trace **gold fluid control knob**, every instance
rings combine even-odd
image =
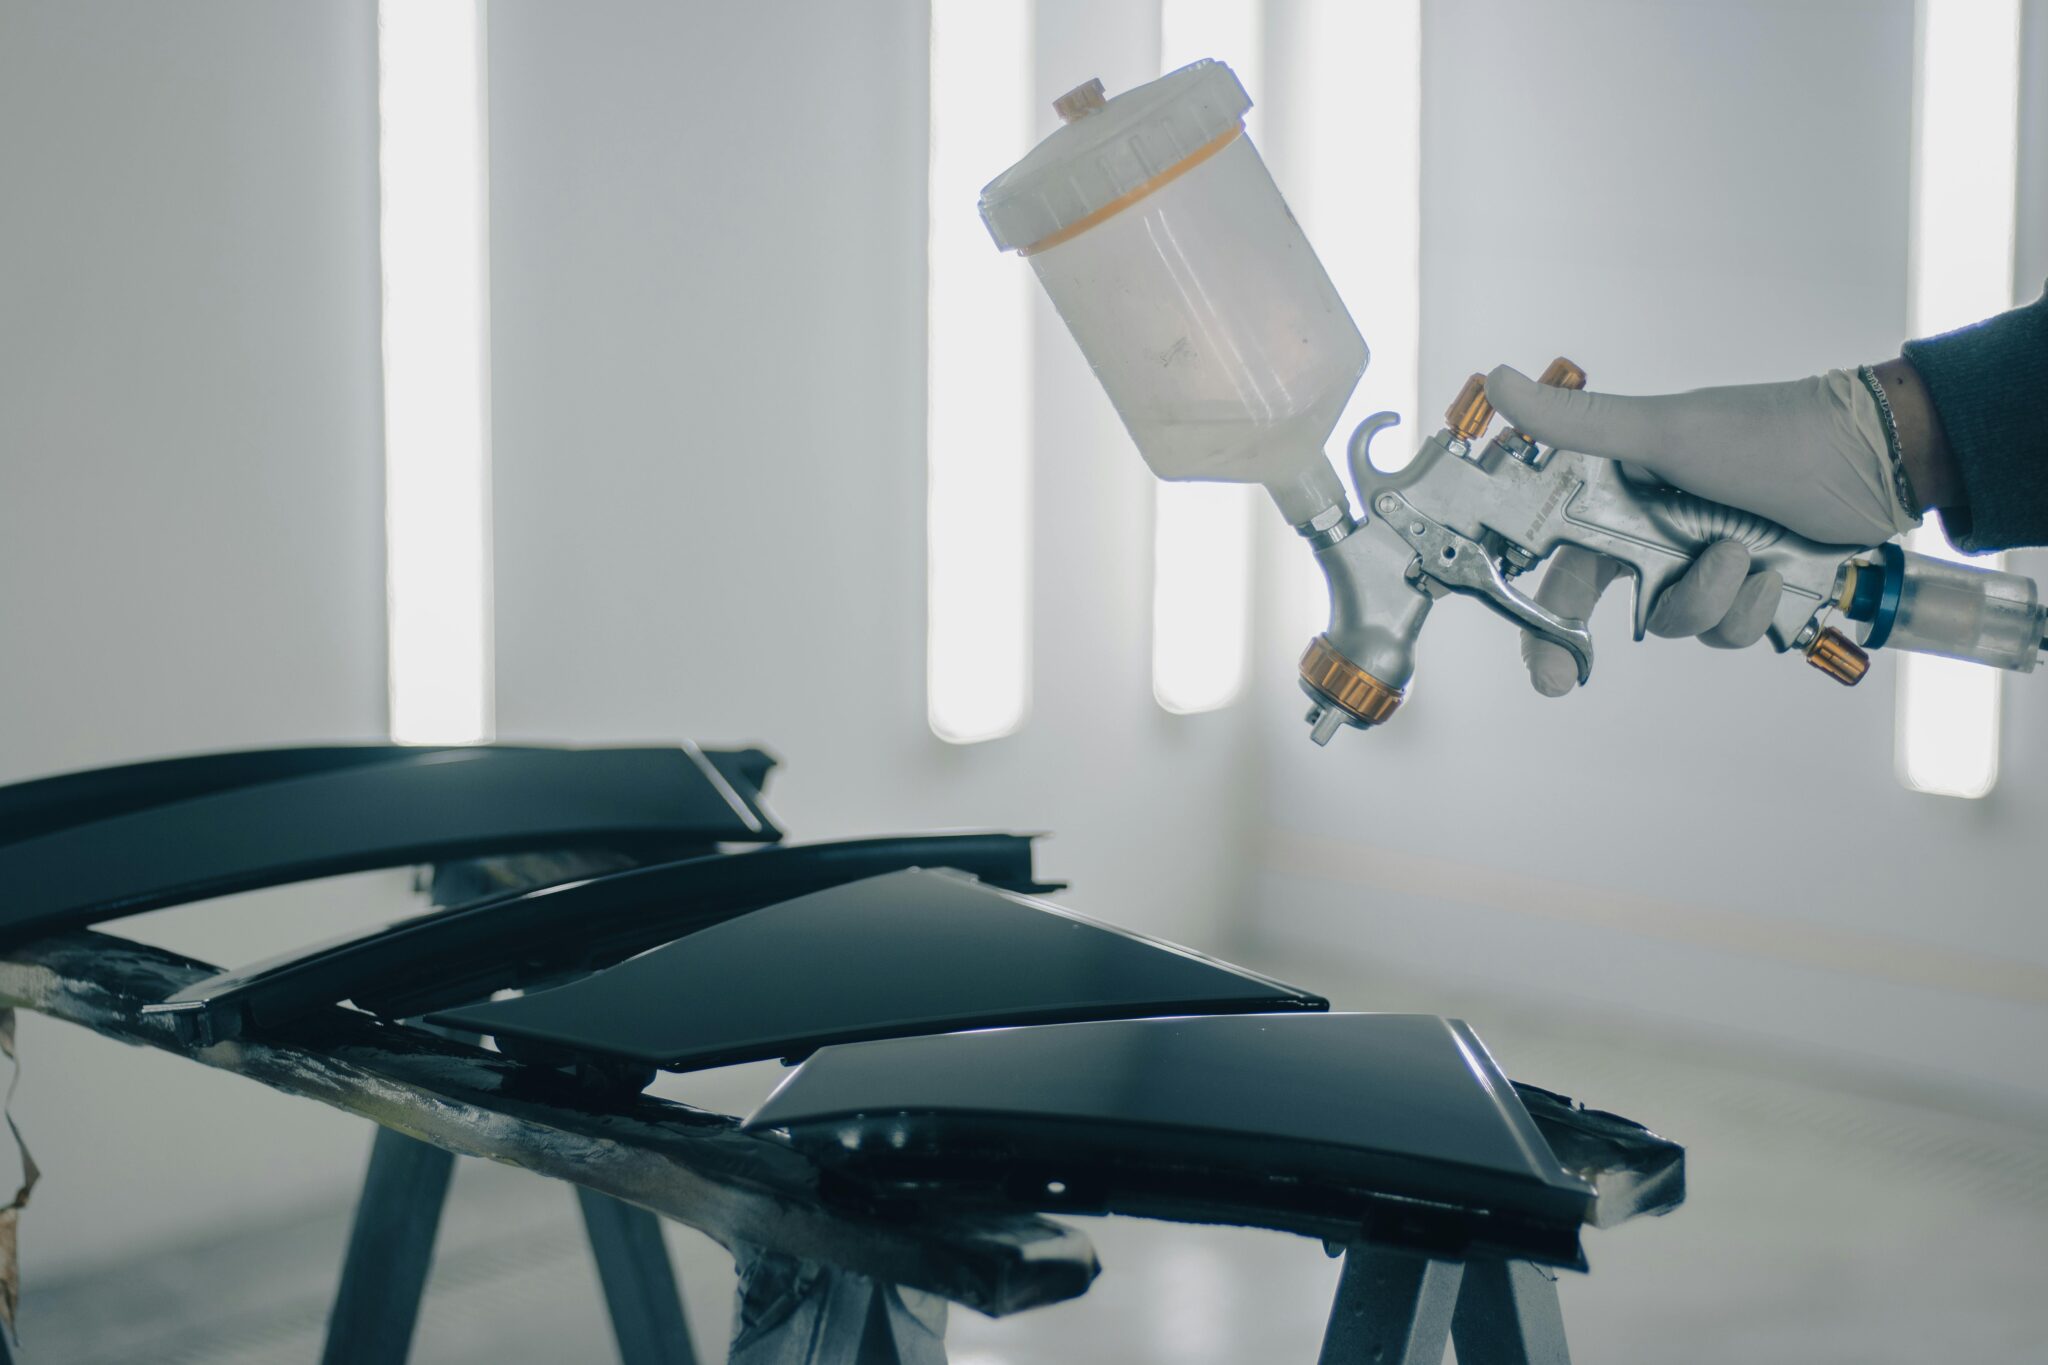
[[[1846,686],[1854,686],[1863,679],[1870,667],[1869,655],[1837,629],[1831,627],[1821,630],[1804,652],[1807,662],[1825,674]]]
[[[1446,411],[1445,422],[1453,436],[1471,443],[1483,436],[1493,419],[1495,411],[1486,395],[1484,376],[1476,373],[1470,376]]]
[[[1345,657],[1326,636],[1318,634],[1311,642],[1299,663],[1300,677],[1317,696],[1328,701],[1352,721],[1367,726],[1383,723],[1400,706],[1405,693],[1385,684]]]
[[[1570,390],[1579,390],[1584,388],[1587,376],[1583,369],[1567,358],[1560,356],[1553,359],[1538,378],[1539,384]]]
[[[1542,385],[1568,390],[1583,390],[1587,377],[1585,371],[1567,358],[1560,356],[1553,359],[1540,375],[1537,382]],[[1523,458],[1531,458],[1536,442],[1517,428],[1510,426],[1502,439],[1511,450],[1515,450]]]
[[[1083,84],[1065,93],[1053,102],[1054,109],[1064,124],[1071,124],[1103,109],[1106,104],[1106,90],[1100,78],[1092,78]]]

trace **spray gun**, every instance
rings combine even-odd
[[[1494,413],[1475,373],[1411,462],[1393,471],[1373,465],[1370,442],[1398,418],[1381,412],[1360,423],[1347,448],[1356,509],[1322,449],[1369,359],[1365,343],[1242,126],[1251,101],[1227,65],[1203,60],[1108,100],[1096,80],[1055,101],[1064,125],[982,192],[981,214],[998,246],[1026,257],[1117,409],[1145,461],[1161,479],[1261,483],[1317,558],[1329,589],[1330,621],[1299,662],[1312,739],[1323,745],[1342,728],[1379,725],[1400,706],[1413,675],[1415,645],[1432,604],[1444,595],[1463,595],[1570,653],[1582,684],[1590,679],[1594,654],[1587,623],[1548,611],[1516,582],[1564,544],[1617,559],[1634,579],[1633,635],[1644,637],[1652,605],[1709,543],[1735,539],[1785,582],[1766,640],[1847,686],[1860,682],[1879,646],[1935,654],[2029,672],[2048,645],[2048,615],[2030,578],[1883,547],[1816,544],[1758,516],[1631,476],[1618,462],[1542,446],[1512,427],[1489,439]],[[1560,357],[1540,382],[1581,388],[1585,372]]]

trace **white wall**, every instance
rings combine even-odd
[[[2017,211],[2020,225],[2015,264],[2016,287],[2024,299],[2048,280],[2048,0],[2023,0],[2023,21],[2020,118],[2022,134]]]
[[[0,781],[181,751],[381,734],[384,714],[373,7],[369,5],[18,3],[0,3],[0,659]],[[30,1015],[20,1023],[24,1075],[13,1107],[46,1173],[20,1234],[26,1276],[32,1281],[68,1264],[344,1189],[358,1176],[368,1125],[164,1055],[122,1047]],[[357,883],[225,901],[128,922],[128,930],[216,960],[250,958],[363,919]]]
[[[1449,601],[1429,621],[1411,700],[1384,731],[1309,746],[1286,662],[1300,644],[1268,636],[1258,719],[1266,762],[1258,934],[1365,954],[1391,969],[1416,969],[1774,1035],[1875,1060],[2048,1095],[2048,917],[2041,916],[2039,833],[2048,819],[2048,680],[2015,677],[2007,690],[2004,778],[1991,799],[1973,803],[1907,793],[1892,778],[1893,664],[1884,659],[1853,693],[1763,649],[1732,656],[1673,641],[1630,647],[1620,601],[1600,612],[1597,677],[1586,692],[1555,703],[1529,690],[1512,630],[1473,605]],[[1441,0],[1425,11],[1423,379],[1426,402],[1444,402],[1467,374],[1505,360],[1531,372],[1561,352],[1587,367],[1594,386],[1636,393],[1788,377],[1895,355],[1905,332],[1907,159],[1912,63],[1911,5],[1740,0],[1695,4]],[[2027,230],[2036,264],[2048,222],[2037,207]]]
[[[1043,865],[1074,882],[1072,905],[1202,944],[1231,899],[1244,794],[1245,712],[1168,717],[1150,697],[1148,478],[1070,339],[1037,301],[1035,705],[1017,736],[963,748],[937,741],[925,725],[923,556],[926,21],[922,5],[671,6],[644,2],[562,6],[496,0],[491,15],[494,408],[499,718],[506,737],[621,738],[674,735],[767,742],[788,760],[770,794],[794,834],[807,838],[905,828],[990,825],[1054,831]],[[1053,96],[1097,73],[1114,89],[1157,74],[1156,6],[1052,1],[1039,5],[1035,127],[1049,131]]]

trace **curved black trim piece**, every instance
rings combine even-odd
[[[430,1024],[496,1037],[501,1049],[534,1057],[612,1058],[660,1069],[685,1070],[804,1054],[822,1046],[856,1040],[1079,1019],[1328,1009],[1322,998],[1214,959],[942,870],[912,869],[833,886],[729,919],[565,985],[428,1014]]]
[[[191,755],[66,773],[0,787],[0,845],[53,831],[230,790],[447,752],[449,747],[413,747],[377,744],[361,744],[267,749]]]
[[[1369,1240],[1451,1256],[1507,1256],[1583,1268],[1578,1230],[1594,1218],[1600,1172],[1645,1159],[1639,1128],[1611,1119],[1623,1140],[1589,1122],[1573,1123],[1573,1161],[1561,1161],[1523,1099],[1463,1021],[1424,1015],[1331,1013],[1089,1022],[895,1040],[824,1049],[803,1064],[745,1122],[746,1132],[776,1131],[830,1170],[848,1195],[875,1206],[1123,1214],[1183,1221],[1249,1224],[1343,1241]]]
[[[759,807],[758,789],[742,786],[766,756],[745,750],[720,760],[686,745],[589,749],[489,745],[452,748],[340,746],[209,755],[95,770],[0,789],[0,947],[52,932],[205,898],[344,873],[533,849],[600,848],[647,857],[673,857],[724,842],[773,842],[781,835]]]
[[[717,855],[614,873],[571,884],[501,896],[417,916],[196,982],[147,1012],[170,1015],[187,1041],[222,1042],[252,1027],[274,1027],[344,999],[393,1018],[474,999],[502,987],[526,984],[538,976],[607,965],[725,918],[823,888],[911,867],[949,867],[1013,891],[1057,889],[1033,877],[1032,836],[1006,833],[958,833],[838,841]]]

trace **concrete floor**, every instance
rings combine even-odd
[[[1502,1000],[1453,986],[1382,981],[1340,966],[1249,953],[1239,959],[1330,993],[1341,1006],[1434,1010],[1470,1018],[1509,1074],[1642,1120],[1689,1145],[1690,1200],[1677,1214],[1586,1236],[1593,1272],[1561,1282],[1574,1359],[1580,1363],[2048,1361],[2048,1117],[1981,1093],[1917,1085],[1780,1050],[1766,1040],[1681,1034],[1645,1021],[1593,1018],[1552,1002]],[[954,1364],[1313,1361],[1338,1268],[1317,1244],[1275,1234],[1088,1219],[1105,1271],[1083,1300],[997,1322],[956,1309],[948,1338]],[[27,1288],[21,1357],[31,1362],[314,1361],[349,1213],[339,1207],[304,1211],[221,1238]],[[519,1172],[467,1162],[459,1168],[413,1357],[421,1365],[610,1359],[612,1346],[571,1193]],[[699,1234],[668,1229],[702,1358],[722,1359],[733,1278],[722,1252]],[[663,1091],[696,1102],[744,1111],[780,1074],[770,1065],[663,1081]]]

